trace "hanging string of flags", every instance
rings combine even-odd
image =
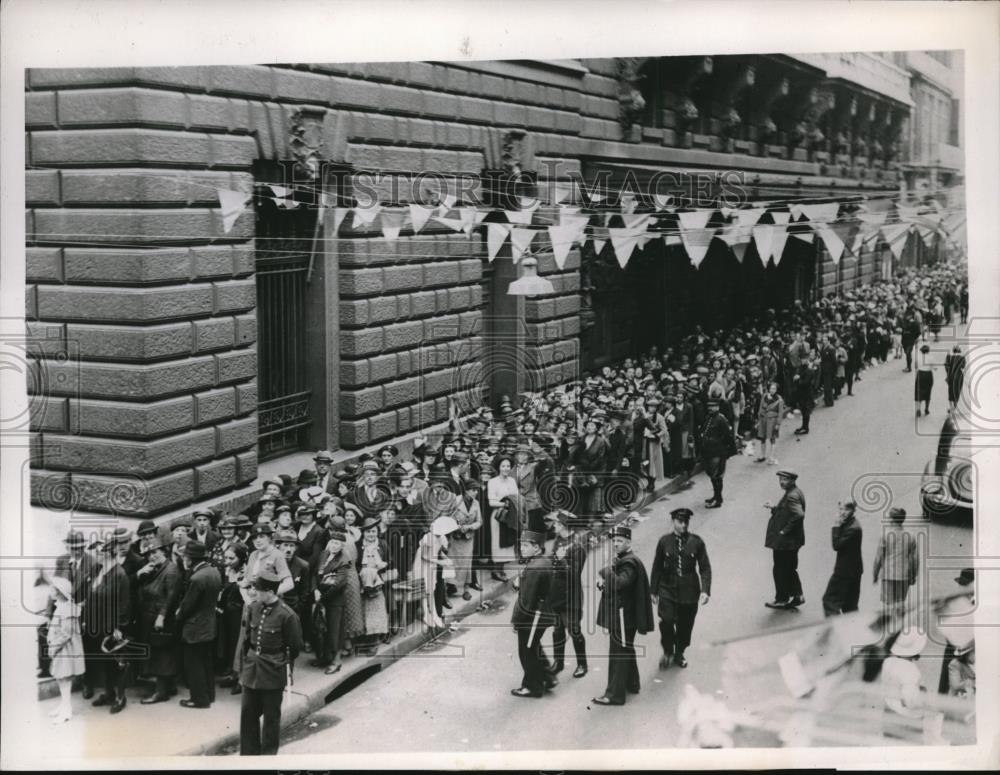
[[[637,250],[658,239],[668,246],[682,246],[694,268],[701,267],[715,238],[722,240],[741,264],[751,243],[762,265],[779,265],[789,239],[812,243],[818,235],[835,265],[846,255],[856,255],[881,237],[898,259],[911,233],[915,233],[930,247],[937,236],[956,240],[964,237],[965,211],[948,212],[934,206],[913,206],[891,201],[782,203],[770,206],[692,208],[662,207],[652,212],[638,212],[639,200],[630,194],[621,194],[617,208],[601,206],[601,212],[581,213],[579,206],[561,204],[571,193],[571,187],[557,185],[551,199],[553,212],[542,213],[539,199],[522,198],[520,210],[459,206],[455,195],[444,193],[432,207],[419,204],[390,206],[374,201],[349,207],[339,206],[331,195],[321,192],[319,207],[332,211],[334,231],[338,231],[349,213],[355,227],[372,228],[378,220],[385,241],[397,241],[406,227],[416,235],[431,221],[470,237],[479,226],[486,226],[488,260],[492,262],[509,240],[512,260],[516,263],[527,252],[538,233],[546,232],[558,267],[564,268],[571,248],[589,243],[599,255],[609,242],[618,263],[624,270]],[[219,188],[218,193],[223,230],[227,235],[253,199],[253,194]],[[273,184],[256,184],[257,195],[274,201],[278,208],[295,209],[306,204],[295,199],[293,189]],[[589,195],[591,205],[605,200],[598,194]],[[545,222],[557,215],[557,222]]]

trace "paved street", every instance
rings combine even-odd
[[[555,691],[540,700],[517,700],[507,693],[521,681],[515,638],[509,626],[509,610],[488,611],[465,619],[458,633],[390,667],[312,717],[280,751],[287,754],[332,752],[349,741],[350,752],[546,750],[671,747],[677,743],[676,703],[685,682],[714,693],[719,687],[713,666],[700,658],[708,644],[822,619],[821,597],[834,559],[828,536],[838,501],[855,495],[865,512],[860,514],[864,530],[865,579],[861,601],[861,611],[876,611],[879,591],[870,581],[871,558],[878,541],[880,518],[889,505],[898,505],[917,515],[920,475],[927,457],[933,455],[946,404],[941,382],[935,387],[932,416],[916,421],[912,413],[912,374],[903,374],[900,361],[866,371],[854,398],[842,397],[833,409],[817,409],[809,436],[796,437],[797,418],[786,419],[777,453],[780,467],[794,467],[807,500],[806,543],[799,555],[806,604],[799,612],[771,611],[762,604],[773,596],[770,555],[762,546],[768,513],[761,504],[781,497],[774,468],[741,456],[730,461],[723,508],[710,512],[701,503],[711,492],[703,475],[696,478],[693,489],[659,500],[643,513],[644,520],[634,528],[633,545],[648,567],[657,537],[670,528],[669,509],[689,505],[695,512],[690,528],[706,540],[713,568],[713,598],[698,616],[687,670],[658,671],[659,646],[656,632],[638,638],[643,691],[623,708],[596,707],[588,700],[603,693],[606,678],[605,637],[592,623],[596,599],[589,600],[585,615],[591,670],[583,679],[572,679],[572,647],[568,643],[567,669]],[[970,550],[972,531],[966,526],[930,525],[925,581],[934,595],[948,590]],[[936,688],[938,663],[930,658],[921,661],[928,685]],[[595,735],[593,722],[606,716],[616,719]],[[599,552],[594,552],[584,573],[600,568]],[[318,731],[308,734],[310,721]],[[883,498],[890,490],[892,504]]]

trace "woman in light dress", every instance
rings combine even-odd
[[[73,678],[85,674],[84,652],[80,624],[80,606],[72,600],[72,584],[69,579],[59,576],[52,578],[51,595],[55,605],[47,636],[47,644],[51,660],[50,673],[57,681],[61,699],[60,703],[50,714],[54,723],[62,723],[72,719],[71,696]]]

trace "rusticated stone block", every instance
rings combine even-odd
[[[58,206],[61,202],[59,179],[56,171],[47,171],[27,170],[25,177],[25,202],[32,205]]]
[[[411,377],[385,385],[384,390],[384,407],[395,407],[404,404],[410,403],[418,399],[420,390],[420,377]]]
[[[236,326],[236,343],[237,347],[254,343],[257,339],[257,315],[255,311],[247,314],[238,315],[234,318]]]
[[[340,360],[340,382],[341,386],[347,388],[360,386],[365,384],[369,381],[368,370],[369,360],[350,361]]]
[[[384,348],[388,350],[396,350],[414,347],[420,344],[423,339],[423,324],[420,320],[384,326]]]
[[[342,300],[338,305],[339,310],[340,324],[347,327],[361,327],[369,324],[368,300],[362,300]]]
[[[242,450],[254,446],[257,442],[258,426],[257,415],[246,418],[239,419],[215,427],[215,431],[217,438],[215,455],[219,457],[238,450]]]
[[[200,499],[219,492],[233,489],[237,483],[237,465],[235,456],[225,458],[195,467],[195,496]]]
[[[373,357],[367,360],[368,368],[368,382],[375,383],[385,382],[395,378],[398,373],[398,360],[395,354],[386,354]]]
[[[49,468],[105,474],[134,474],[140,476],[151,476],[166,471],[197,463],[212,457],[215,451],[215,434],[213,428],[185,432],[153,441],[138,442],[45,434],[45,465]]]
[[[258,404],[258,388],[256,382],[246,384],[235,385],[237,399],[236,414],[241,415],[255,411]]]
[[[193,348],[195,352],[200,353],[213,350],[230,349],[234,346],[235,322],[233,318],[226,317],[192,321],[193,333]]]
[[[31,282],[62,282],[62,248],[53,248],[30,247],[26,248],[26,281]]]
[[[233,386],[194,394],[194,424],[199,426],[230,419],[236,414],[236,392]]]
[[[418,290],[424,283],[423,266],[418,264],[413,265],[407,265],[387,267],[383,270],[383,281],[384,291],[388,293],[406,290]]]
[[[34,395],[29,398],[29,427],[31,431],[39,432],[44,431],[63,433],[68,432],[69,428],[68,422],[67,399],[63,398],[52,398],[39,395]]]
[[[81,510],[105,513],[111,512],[134,515],[138,517],[151,515],[191,502],[194,491],[194,473],[191,468],[161,476],[142,479],[77,473],[72,474],[72,490]]]
[[[89,283],[137,285],[187,280],[190,274],[190,251],[185,248],[117,249],[109,248],[65,248],[65,263],[66,283]]]
[[[110,364],[88,362],[78,363],[47,362],[49,394],[100,398],[148,400],[166,396],[187,393],[213,385],[216,373],[215,364],[211,355],[148,365]]]
[[[422,397],[435,397],[447,393],[453,392],[458,386],[458,381],[457,374],[455,369],[444,369],[444,370],[424,375],[422,381]]]
[[[249,379],[257,375],[257,354],[252,348],[233,351],[213,356],[217,363],[217,384],[221,385],[227,383]]]
[[[243,485],[254,480],[257,476],[258,460],[258,454],[256,450],[250,450],[237,454],[235,457],[237,464],[237,485]]]
[[[354,331],[340,331],[340,347],[341,355],[347,357],[358,357],[380,352],[383,348],[383,328],[365,329]]]
[[[56,92],[28,92],[25,96],[25,127],[51,127],[57,125]]]
[[[39,317],[60,320],[74,320],[148,322],[192,317],[210,313],[212,308],[212,292],[209,286],[189,286],[182,288],[167,288],[145,289],[57,286],[44,286],[39,289]]]
[[[66,341],[73,344],[82,359],[106,359],[126,361],[148,361],[190,354],[192,346],[192,327],[189,321],[145,327],[81,324],[67,324]]]
[[[245,213],[238,218],[228,234],[224,233],[219,209],[127,209],[75,208],[32,211],[35,216],[33,231],[41,238],[47,235],[73,234],[77,243],[97,242],[101,243],[116,242],[132,244],[141,243],[156,243],[163,244],[201,238],[249,239],[253,236],[254,220]]]
[[[396,435],[398,431],[398,426],[397,417],[395,412],[388,412],[371,418],[369,422],[371,438],[372,442],[390,438]]]
[[[366,268],[362,269],[341,270],[339,274],[339,287],[341,295],[346,297],[357,296],[367,296],[382,293],[382,270],[377,268]]]
[[[87,399],[71,400],[69,404],[70,426],[76,432],[97,436],[148,438],[176,432],[190,428],[194,423],[193,399],[189,396],[182,396],[173,399],[143,404],[128,402]]]
[[[341,414],[346,417],[357,417],[371,414],[379,410],[383,405],[382,387],[370,387],[359,390],[342,390],[339,399]]]
[[[368,419],[362,420],[342,420],[340,423],[340,439],[343,446],[348,449],[355,449],[367,445],[371,439],[369,432]]]
[[[424,265],[423,287],[431,287],[452,286],[458,284],[461,280],[461,269],[459,261],[448,261],[444,262],[436,262]]]
[[[402,316],[399,309],[401,305],[397,303],[403,301],[403,298],[394,296],[379,296],[368,301],[369,324],[376,324],[393,322]]]
[[[239,312],[256,308],[256,283],[254,279],[249,279],[224,281],[212,283],[215,293],[214,313],[218,315],[230,312]]]

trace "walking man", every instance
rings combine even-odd
[[[673,532],[662,536],[656,546],[650,581],[653,601],[658,604],[659,626],[663,655],[660,661],[660,669],[669,668],[670,661],[682,668],[688,666],[683,652],[689,646],[692,632],[699,605],[704,605],[709,601],[711,586],[711,567],[704,542],[701,538],[688,530],[692,511],[686,507],[672,510]]]
[[[773,576],[775,587],[775,599],[764,604],[769,608],[782,609],[796,608],[804,603],[800,579],[797,571],[799,550],[804,543],[804,528],[805,498],[797,483],[797,474],[789,469],[776,472],[784,493],[777,505],[764,504],[771,512],[766,531],[765,546],[773,551]]]
[[[510,690],[514,697],[543,697],[546,688],[551,689],[557,684],[557,680],[546,672],[547,661],[542,651],[541,641],[544,630],[552,624],[548,605],[552,576],[551,562],[543,555],[545,538],[544,534],[524,529],[520,542],[521,556],[529,560],[521,574],[518,595],[511,621],[518,638],[518,653],[523,672],[522,682],[519,688]]]
[[[217,626],[217,615],[216,606],[222,586],[221,577],[218,570],[208,562],[208,553],[205,544],[191,540],[184,548],[184,563],[190,573],[187,586],[176,616],[176,622],[181,628],[182,652],[185,678],[191,698],[180,700],[180,705],[187,708],[209,708],[215,699],[214,649]]]
[[[608,679],[605,694],[592,700],[599,705],[625,705],[626,693],[639,694],[640,680],[636,659],[634,640],[637,633],[645,634],[651,631],[653,617],[647,572],[641,561],[631,550],[631,529],[619,525],[612,530],[611,537],[614,556],[612,563],[601,570],[597,586],[602,593],[598,609],[597,624],[608,630],[610,637]]]
[[[703,464],[712,484],[713,497],[705,501],[705,508],[719,508],[723,502],[723,480],[725,473],[727,458],[732,454],[735,442],[731,425],[720,413],[718,399],[710,399],[707,404],[708,414],[702,432],[702,450]]]
[[[258,597],[249,604],[244,620],[243,659],[240,679],[243,686],[240,721],[240,755],[273,755],[278,752],[281,707],[285,686],[291,680],[293,664],[302,647],[301,629],[297,615],[279,597],[278,590],[281,579],[273,570],[265,568],[257,576],[254,582]]]
[[[583,677],[587,672],[586,644],[581,625],[582,619],[583,596],[581,575],[587,556],[587,549],[580,531],[575,531],[568,525],[572,515],[562,509],[546,513],[545,520],[547,527],[555,531],[556,537],[550,557],[552,570],[552,582],[550,592],[550,608],[554,616],[553,629],[553,655],[554,659],[553,674],[557,674],[564,669],[564,659],[568,629],[578,665],[573,672],[573,678]]]
[[[835,566],[822,599],[825,617],[857,611],[863,568],[861,548],[862,540],[862,529],[856,517],[856,503],[852,501],[838,504],[839,512],[832,529],[832,546],[836,553]]]

